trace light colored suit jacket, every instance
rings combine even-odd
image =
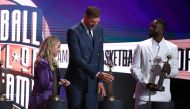
[[[146,84],[149,83],[153,83],[157,84],[160,76],[161,70],[163,66],[163,62],[166,62],[167,60],[166,56],[170,54],[171,56],[172,54],[172,59],[169,60],[169,62],[171,66],[171,71],[170,75],[167,76],[170,77],[175,77],[178,72],[178,49],[176,45],[168,41],[167,41],[163,38],[161,42],[159,44],[160,48],[157,54],[153,48],[153,38],[151,38],[144,41],[140,42],[135,50],[132,64],[131,69],[132,76],[136,79],[137,83],[136,84],[136,88],[134,97],[137,99],[139,99],[145,101],[150,101],[148,100],[155,101],[167,101],[171,100],[170,85],[170,79],[168,78],[165,79],[163,85],[165,87],[165,91],[159,92],[161,91],[156,91],[156,93],[151,93],[151,97],[149,97],[150,91],[146,89]],[[158,62],[156,65],[156,61],[155,58],[157,57],[161,57],[156,59],[161,62]]]

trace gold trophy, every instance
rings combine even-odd
[[[67,106],[67,102],[64,100],[62,100],[59,94],[59,75],[60,77],[59,72],[59,70],[56,63],[55,65],[54,63],[54,68],[55,68],[53,72],[53,82],[52,87],[53,85],[52,90],[52,96],[49,97],[48,102],[47,100],[45,107],[43,108],[48,109],[65,109],[69,108]]]
[[[49,99],[52,100],[57,101],[61,100],[61,97],[59,95],[59,87],[58,89],[59,85],[59,78],[58,80],[59,76],[59,72],[58,68],[56,64],[54,64],[54,68],[55,68],[53,72],[53,82],[52,93],[52,97],[51,95]]]
[[[123,102],[120,100],[115,98],[117,97],[113,96],[113,82],[109,83],[108,84],[107,95],[104,100],[102,105],[102,109],[123,109]],[[112,55],[111,51],[105,51],[105,55],[107,60],[107,62],[105,63],[109,70],[108,74],[109,73],[111,76],[112,74],[112,69],[116,66],[112,60]]]
[[[112,60],[112,56],[110,52],[106,51],[108,52],[105,52],[105,53],[107,60],[106,66],[108,67],[109,71],[108,73],[111,75],[112,75],[112,69],[113,69],[115,65]],[[112,82],[110,83],[108,83],[108,89],[107,93],[108,93],[107,99],[111,101],[114,101],[115,100],[115,96],[113,96],[113,86]]]

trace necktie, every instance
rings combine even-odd
[[[92,41],[92,36],[93,38],[92,33],[91,29],[88,29],[89,35],[89,37]]]

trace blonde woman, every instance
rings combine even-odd
[[[39,49],[39,52],[38,52],[34,67],[34,86],[30,96],[29,104],[28,108],[31,109],[43,109],[45,103],[52,94],[53,78],[53,72],[55,71],[56,67],[55,68],[56,64],[55,57],[57,56],[60,51],[60,46],[61,42],[57,37],[53,36],[50,36],[46,38],[45,39],[42,43]],[[59,84],[62,85],[67,86],[71,83],[65,79],[60,79]]]

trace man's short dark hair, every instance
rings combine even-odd
[[[86,9],[85,14],[86,16],[92,18],[100,17],[100,9],[94,6],[90,6]]]
[[[160,23],[163,27],[165,30],[167,28],[167,24],[166,23],[163,19],[159,18],[156,18],[158,19],[154,19],[158,21],[158,23]]]

